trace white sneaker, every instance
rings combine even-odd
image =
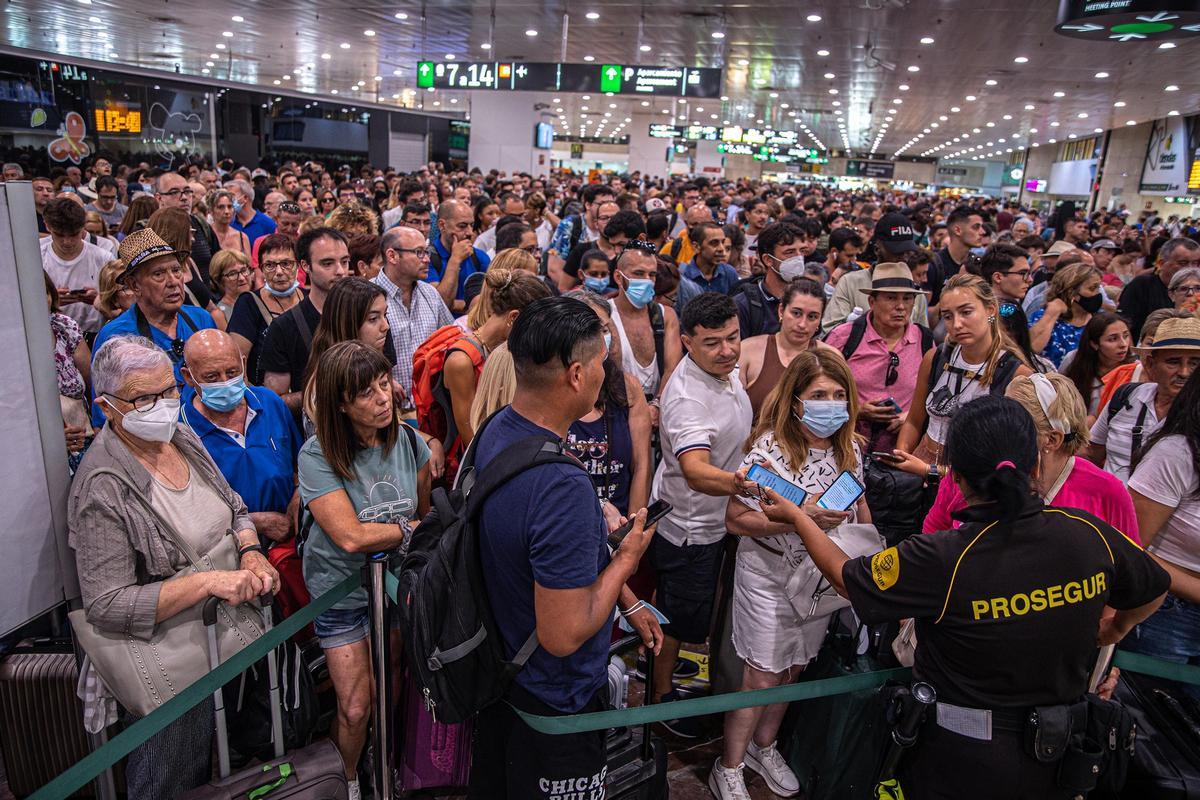
[[[359,782],[357,779],[352,781],[348,781],[348,800],[361,800],[361,792]]]
[[[781,797],[792,797],[800,793],[800,785],[797,777],[777,750],[775,742],[764,748],[760,748],[751,739],[745,757],[745,765],[763,778],[773,793]]]
[[[719,756],[715,762],[708,781],[709,788],[717,800],[751,800],[750,796],[745,785],[743,772],[745,765],[740,763],[736,768],[731,769],[723,767]]]

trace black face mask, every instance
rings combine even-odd
[[[1099,293],[1090,297],[1080,296],[1075,302],[1084,310],[1089,313],[1094,314],[1100,310],[1103,304],[1103,296]]]

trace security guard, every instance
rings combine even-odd
[[[815,564],[867,624],[915,617],[918,643],[913,674],[937,690],[936,712],[928,714],[914,749],[900,771],[900,782],[909,800],[932,798],[1070,798],[1082,792],[1060,782],[1060,773],[1073,772],[1059,747],[1049,761],[1036,760],[1025,744],[1036,706],[1047,730],[1055,708],[1065,715],[1080,710],[1099,643],[1115,643],[1159,606],[1169,585],[1169,575],[1122,533],[1085,511],[1045,507],[1029,485],[1038,465],[1037,433],[1031,416],[1014,400],[985,395],[961,408],[950,423],[948,459],[968,505],[957,517],[964,523],[960,529],[913,537],[873,556],[850,560],[800,509],[770,492],[769,518],[795,526]],[[1105,605],[1117,610],[1115,616],[1100,622]]]

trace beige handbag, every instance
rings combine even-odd
[[[69,618],[77,640],[106,686],[122,706],[134,715],[145,716],[207,673],[209,668],[206,630],[201,619],[203,603],[199,603],[155,625],[153,637],[146,640],[127,634],[100,630],[87,621],[85,609],[70,611]],[[149,500],[124,474],[102,467],[89,473],[88,479],[101,474],[111,475],[126,485],[155,519],[160,529],[187,558],[190,565],[166,580],[173,580],[200,572],[238,569],[237,541],[232,529],[208,552],[199,555],[154,508]],[[222,663],[264,633],[262,614],[250,604],[233,607],[222,601],[218,606],[217,637]]]
[[[798,617],[805,620],[827,615],[850,606],[850,602],[835,591],[807,554],[789,577],[785,589],[787,597]],[[876,553],[884,548],[885,542],[872,523],[845,523],[829,531],[827,535],[851,559]]]

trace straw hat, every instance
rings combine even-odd
[[[122,282],[137,268],[160,257],[170,256],[178,261],[180,257],[190,255],[190,253],[177,250],[167,243],[151,228],[143,228],[129,233],[120,244],[117,254],[124,265],[124,270],[118,277],[118,281]]]
[[[870,288],[861,289],[864,293],[871,294],[878,292],[921,294],[923,290],[917,285],[913,278],[910,270],[906,264],[897,262],[884,262],[876,265],[872,272],[872,282]]]
[[[1078,249],[1076,246],[1063,240],[1059,240],[1054,242],[1044,254],[1044,257],[1049,257],[1060,256],[1068,252]]]
[[[1200,350],[1200,319],[1194,316],[1186,318],[1167,318],[1159,325],[1152,343],[1147,346],[1140,346],[1136,349],[1142,353],[1150,353],[1163,350]]]

